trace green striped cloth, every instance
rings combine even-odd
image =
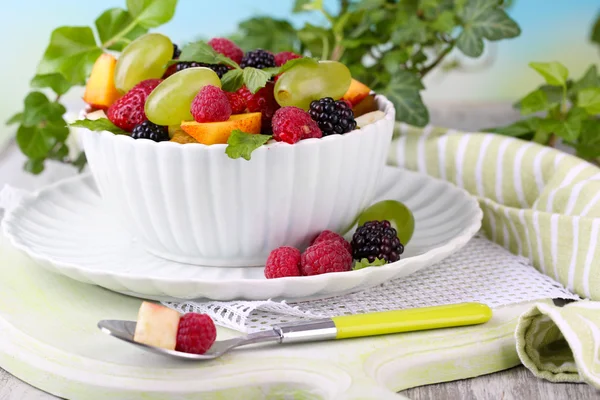
[[[514,253],[528,258],[539,271],[553,278],[581,297],[600,301],[600,169],[578,158],[547,147],[513,138],[491,134],[462,132],[429,126],[421,129],[398,123],[387,162],[455,183],[477,197],[484,214],[482,229],[489,238]],[[549,332],[542,326],[550,325],[555,327],[572,326],[564,341],[551,341],[557,345],[562,343],[564,354],[570,354],[566,372],[557,374],[553,369],[546,369],[540,358],[524,356],[529,353],[524,350],[547,345],[552,336],[533,339],[519,351],[523,361],[537,376],[567,381],[583,380],[596,385],[600,382],[599,348],[600,344],[600,317],[588,319],[590,325],[578,324],[571,320],[565,324],[547,315],[545,307],[540,305],[525,316],[520,326],[522,330],[528,319],[536,332]],[[595,355],[592,359],[575,357],[569,346],[575,344],[584,351]],[[577,305],[570,305],[552,315],[568,316],[568,310],[576,310]],[[585,364],[589,373],[578,374],[576,366]],[[523,331],[518,331],[520,343],[524,343]],[[538,317],[542,321],[538,324],[534,322]],[[597,306],[596,302],[585,302]]]

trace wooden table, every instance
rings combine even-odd
[[[530,400],[565,399],[574,399],[583,400],[600,398],[600,392],[585,384],[555,384],[535,378],[525,367],[517,367],[509,370],[476,378],[420,387],[404,391],[403,394],[414,400],[437,399],[526,399]],[[442,126],[450,126],[467,131],[476,131],[484,127],[500,125],[510,122],[519,116],[505,104],[467,105],[433,104],[431,108],[431,119],[434,124]],[[61,166],[51,166],[45,174],[39,177],[34,177],[23,174],[20,170],[24,160],[14,145],[10,144],[6,151],[0,154],[0,187],[7,183],[30,190],[37,188],[72,173],[69,169]],[[57,398],[26,384],[0,368],[0,400],[19,400],[24,399],[41,400]]]

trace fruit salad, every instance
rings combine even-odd
[[[190,43],[180,48],[167,37],[158,33],[149,33],[138,38],[126,46],[118,59],[109,54],[103,54],[97,59],[89,77],[83,99],[88,103],[90,115],[72,125],[98,131],[109,131],[155,142],[200,143],[206,145],[227,144],[226,153],[232,158],[250,159],[252,150],[271,142],[284,142],[292,145],[306,139],[318,139],[332,135],[342,135],[383,118],[385,113],[378,111],[371,89],[353,78],[348,68],[340,62],[314,59],[290,52],[273,53],[264,49],[256,49],[245,52],[229,39],[218,38]]]

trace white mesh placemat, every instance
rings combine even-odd
[[[431,267],[404,278],[398,279],[358,293],[318,300],[292,303],[268,301],[201,302],[163,303],[181,312],[194,312],[207,313],[220,325],[244,332],[250,332],[267,329],[274,324],[300,319],[327,317],[345,314],[353,314],[465,302],[482,302],[493,308],[523,302],[552,298],[580,299],[556,282],[534,269],[527,259],[515,255],[481,236],[476,236],[457,254]]]

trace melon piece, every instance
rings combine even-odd
[[[143,302],[139,310],[134,337],[134,341],[151,346],[162,348],[170,350],[175,350],[179,323],[180,318],[180,314],[176,311],[158,304],[147,302]]]
[[[255,134],[260,134],[261,130],[261,112],[249,113],[232,115],[227,121],[199,123],[194,121],[183,121],[180,128],[187,133],[200,143],[208,145],[217,144],[226,144],[232,131],[238,129],[246,133]]]
[[[117,62],[116,58],[109,54],[104,53],[96,60],[89,78],[87,82],[83,100],[95,109],[106,109],[116,101],[121,96],[117,90],[114,83],[114,77],[115,67]]]
[[[349,87],[346,93],[344,94],[343,99],[348,100],[353,106],[359,103],[370,94],[371,90],[370,88],[359,81],[353,78]]]

